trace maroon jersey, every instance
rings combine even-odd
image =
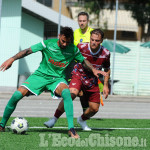
[[[92,52],[90,48],[90,44],[88,43],[82,43],[78,44],[78,47],[84,58],[88,60],[93,66],[95,68],[98,70],[101,70],[102,68],[106,69],[104,68],[109,68],[110,66],[110,53],[107,49],[102,46],[100,46],[100,49],[95,53]],[[74,67],[74,68],[72,72],[72,74],[77,75],[81,77],[81,80],[84,86],[88,88],[91,87],[91,88],[98,84],[97,78],[92,74],[94,73],[89,72],[85,69],[83,67],[81,64],[82,63],[77,63]]]

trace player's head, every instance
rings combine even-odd
[[[78,22],[79,26],[81,29],[82,30],[86,29],[88,26],[89,17],[88,13],[84,12],[80,12],[78,15]]]
[[[63,49],[67,47],[66,46],[70,44],[71,43],[73,43],[73,31],[71,27],[63,27],[60,32],[59,37],[58,46]]]
[[[104,34],[102,30],[98,29],[93,29],[95,30],[91,31],[90,40],[90,46],[91,50],[95,52],[100,48],[100,44],[103,42]]]

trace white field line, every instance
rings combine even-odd
[[[150,130],[150,128],[92,128],[90,129],[97,130]],[[39,127],[35,126],[33,127],[28,127],[31,129],[48,129],[50,128],[44,127]],[[68,129],[68,127],[52,127],[55,129]],[[75,129],[81,129],[81,127],[75,127]],[[10,128],[10,126],[6,126],[9,128]]]

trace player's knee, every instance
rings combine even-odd
[[[65,101],[66,101],[72,104],[72,100],[71,96],[70,91],[69,89],[65,89],[63,90],[61,95],[65,103]]]
[[[21,85],[18,89],[18,91],[22,94],[23,98],[25,96],[29,96],[31,93],[28,89],[22,86]]]
[[[100,109],[94,109],[93,113],[94,111],[95,115],[99,110]]]
[[[99,108],[97,107],[93,107],[95,108],[90,108],[90,111],[95,114],[99,111]]]

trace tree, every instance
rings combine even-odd
[[[124,9],[128,10],[132,12],[132,17],[136,20],[138,24],[142,29],[143,33],[142,31],[141,39],[141,41],[143,37],[146,41],[149,40],[150,40],[150,0],[119,0],[119,6],[120,4],[124,6]],[[85,8],[89,13],[90,14],[94,13],[96,16],[96,18],[98,21],[97,25],[99,26],[99,22],[100,23],[98,18],[99,18],[100,11],[102,11],[102,9],[107,8],[113,10],[115,8],[115,4],[116,0],[77,0],[84,2],[84,6]],[[144,31],[147,25],[147,31],[145,34]]]
[[[100,0],[78,0],[79,4],[78,2],[79,5],[77,6],[80,6],[80,3],[84,3],[84,7],[87,12],[91,15],[92,14],[94,14],[95,17],[91,20],[90,21],[91,24],[94,19],[94,22],[97,21],[97,26],[100,26],[100,19],[99,21],[100,11],[103,9],[104,5],[104,1],[102,0],[98,1]]]
[[[139,26],[141,26],[143,30],[144,31],[144,30],[147,24],[148,28],[147,26],[147,31],[144,35],[144,32],[142,33],[142,37],[147,41],[148,40],[150,40],[150,0],[128,0],[128,4],[125,5],[125,9],[128,10],[130,10],[132,13],[132,17],[137,20]]]
[[[96,24],[99,28],[100,26],[100,12],[103,11],[104,8],[108,8],[112,10],[114,8],[115,0],[78,0],[78,5],[79,7],[82,3],[82,7],[84,2],[84,7],[87,12],[91,15],[92,14],[94,14],[95,17],[90,20],[90,23],[94,22],[94,24]],[[106,23],[105,21],[103,30],[107,30],[107,21]]]

